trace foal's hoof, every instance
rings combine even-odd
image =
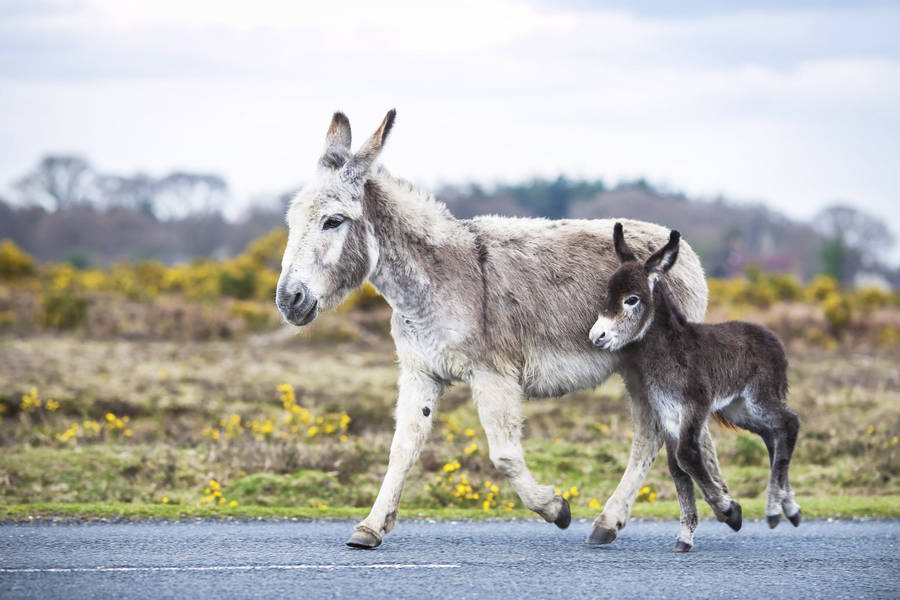
[[[351,537],[347,540],[346,545],[353,548],[364,549],[376,549],[382,542],[382,538],[378,533],[367,527],[361,527],[356,529]]]
[[[677,540],[674,548],[673,549],[673,553],[684,553],[689,552],[692,548],[692,544],[689,544],[680,540]]]
[[[554,522],[560,529],[566,529],[570,525],[571,519],[571,513],[569,503],[565,498],[562,498],[562,506]]]
[[[793,516],[789,516],[788,519],[792,524],[794,527],[798,527],[801,521],[801,512],[799,509]]]
[[[778,526],[781,517],[779,513],[779,515],[771,515],[767,516],[767,520],[769,528],[773,529]]]
[[[724,522],[735,531],[740,531],[742,524],[742,510],[740,504],[733,500],[727,511],[722,514]]]
[[[587,545],[596,546],[610,544],[617,538],[617,530],[599,526],[595,526],[586,541]]]

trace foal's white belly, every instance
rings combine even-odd
[[[674,439],[678,439],[684,414],[684,400],[677,395],[657,388],[650,388],[649,399],[667,435]],[[747,397],[750,390],[744,389],[734,394],[715,398],[710,408],[709,413],[725,410],[738,399]]]

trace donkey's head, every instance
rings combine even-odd
[[[621,264],[610,279],[606,296],[599,315],[589,334],[589,338],[595,346],[613,352],[634,341],[642,339],[651,324],[654,312],[654,287],[659,278],[673,266],[678,256],[680,236],[678,231],[671,231],[668,243],[649,257],[644,263],[639,262],[625,241],[621,222],[614,225],[614,247]]]
[[[377,130],[355,154],[351,153],[351,133],[349,121],[343,113],[335,113],[327,133],[325,146],[314,181],[303,188],[293,200],[287,214],[289,233],[276,292],[276,304],[283,317],[292,324],[302,326],[314,320],[319,310],[335,307],[353,290],[368,278],[378,261],[378,249],[372,225],[368,222],[363,199],[368,173],[380,152],[394,122],[395,110],[390,110]]]

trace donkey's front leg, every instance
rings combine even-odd
[[[586,542],[590,545],[598,545],[609,544],[616,539],[617,531],[625,527],[630,515],[633,504],[650,468],[657,457],[664,440],[662,430],[656,413],[645,394],[634,387],[629,385],[633,426],[633,438],[631,452],[625,473],[613,494],[605,504],[603,512],[595,519],[593,529]]]
[[[495,467],[508,479],[526,507],[542,516],[546,521],[552,522],[564,530],[570,524],[571,514],[568,503],[562,496],[556,494],[552,486],[538,484],[527,467],[521,442],[521,431],[523,419],[521,412],[521,388],[516,377],[505,376],[498,373],[486,371],[474,374],[470,383],[478,410],[479,418],[488,439],[490,457]]]
[[[399,393],[395,416],[396,422],[395,431],[391,446],[388,469],[379,492],[368,516],[356,526],[354,533],[347,542],[347,546],[370,549],[379,546],[382,540],[381,532],[388,533],[395,526],[400,498],[407,477],[430,433],[438,399],[444,387],[427,375],[403,369],[399,381]]]

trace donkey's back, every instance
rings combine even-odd
[[[484,292],[484,350],[502,358],[519,371],[525,393],[532,396],[553,396],[598,385],[609,375],[615,365],[612,356],[593,347],[587,335],[599,309],[599,300],[618,264],[612,241],[614,220],[559,220],[508,218],[489,216],[463,222],[475,235],[480,257]],[[707,308],[707,288],[699,258],[684,242],[682,258],[672,270],[669,280],[675,302],[691,321],[701,321]],[[653,223],[625,220],[634,238],[635,253],[644,258],[665,245],[669,230]]]

